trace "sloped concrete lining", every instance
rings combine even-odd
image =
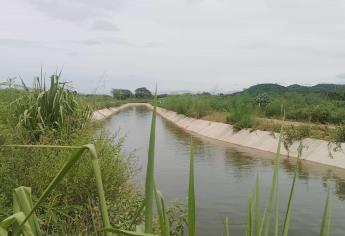
[[[187,117],[165,109],[157,107],[157,114],[181,128],[190,132],[209,138],[229,143],[251,148],[273,153],[276,153],[278,144],[278,140],[279,134],[261,130],[252,131],[248,129],[243,129],[237,132],[235,132],[232,125]],[[345,142],[340,145],[341,149],[336,150],[336,145],[323,140],[307,138],[302,141],[303,148],[301,158],[301,159],[335,167],[344,168],[345,170],[345,153],[341,150],[345,150]],[[104,109],[93,112],[92,120],[97,121],[101,121],[128,107],[135,106],[145,106],[150,109],[152,109],[152,105],[145,103],[129,103],[121,106],[108,109]],[[297,157],[298,153],[298,148],[301,142],[297,141],[292,144],[288,152],[282,144],[281,150],[281,154],[286,156]]]

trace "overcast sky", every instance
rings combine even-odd
[[[0,83],[9,77],[20,76],[30,83],[34,75],[38,75],[42,63],[44,71],[48,74],[63,66],[63,79],[72,82],[74,87],[81,92],[107,92],[112,88],[125,88],[134,89],[142,85],[152,89],[157,81],[160,91],[188,90],[199,91],[228,91],[239,90],[257,83],[278,83],[284,85],[296,83],[307,85],[322,83],[345,83],[345,0],[96,0],[0,0]]]

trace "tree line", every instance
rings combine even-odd
[[[122,100],[134,97],[136,98],[140,98],[147,99],[152,98],[153,95],[152,94],[148,89],[144,87],[140,87],[135,90],[134,93],[131,91],[127,89],[112,89],[111,92],[112,96],[116,99]]]

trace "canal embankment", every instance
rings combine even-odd
[[[225,142],[272,153],[276,153],[280,134],[268,131],[244,129],[236,131],[232,125],[218,122],[210,121],[188,117],[166,109],[158,107],[156,112],[163,118],[173,123],[180,128],[197,135]],[[281,151],[282,156],[298,158],[299,149],[302,150],[300,159],[315,162],[321,164],[345,169],[345,143],[336,144],[323,140],[311,138],[306,138],[302,140],[293,142],[289,148],[285,148],[282,144]],[[152,105],[145,103],[130,103],[117,107],[98,110],[93,113],[92,119],[95,121],[101,121],[108,118],[122,110],[132,106],[145,106],[150,109],[152,109]]]

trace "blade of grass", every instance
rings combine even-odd
[[[165,209],[165,207],[163,197],[160,191],[156,189],[156,185],[154,185],[154,191],[155,195],[158,218],[160,226],[161,234],[163,236],[169,236],[170,234],[169,223]]]
[[[84,146],[88,149],[91,157],[92,163],[92,165],[96,181],[96,186],[97,188],[100,205],[101,212],[103,224],[104,227],[111,227],[109,218],[108,211],[106,204],[105,196],[103,186],[101,172],[97,156],[97,153],[94,145],[93,144],[89,144]]]
[[[252,216],[253,210],[253,200],[251,195],[248,199],[248,210],[247,227],[247,236],[252,236],[253,234],[253,214]]]
[[[274,171],[272,179],[272,187],[270,193],[267,210],[264,225],[264,235],[267,236],[269,235],[271,219],[271,217],[274,199],[277,195],[277,187],[279,167],[280,154],[282,139],[283,126],[282,126],[279,137],[278,142],[277,150],[275,158]]]
[[[145,233],[152,233],[153,208],[154,188],[154,160],[155,138],[156,119],[157,101],[157,97],[155,96],[154,100],[154,104],[152,116],[150,135],[149,145],[148,156],[147,168],[146,172],[145,193]]]
[[[230,236],[229,225],[228,217],[226,216],[224,220],[224,235],[226,236]]]
[[[261,223],[260,218],[261,218],[260,213],[260,190],[259,175],[257,175],[256,179],[255,196],[255,225],[256,235],[259,236],[260,234],[260,227]]]
[[[289,197],[288,204],[285,216],[283,227],[283,236],[287,236],[288,234],[289,225],[291,216],[292,205],[294,193],[295,191],[295,185],[297,177],[298,171],[298,166],[299,162],[302,152],[302,143],[300,143],[299,150],[295,167],[293,181],[292,180],[292,185],[290,191]]]
[[[288,204],[284,221],[283,230],[283,236],[287,236],[288,234],[289,225],[291,216],[291,209],[293,198],[294,193],[295,189],[295,184],[297,175],[297,171],[295,171],[289,196]]]
[[[191,236],[195,236],[196,234],[195,215],[195,199],[194,180],[194,153],[192,140],[191,139],[190,156],[189,176],[189,181],[188,200],[188,235]]]
[[[264,210],[263,216],[262,217],[260,226],[258,235],[261,236],[262,234],[262,232],[264,228],[264,224],[266,220],[264,219],[266,219],[267,211],[267,206]]]
[[[8,217],[0,222],[0,235],[8,235],[8,231],[7,229],[12,225],[14,225],[12,234],[20,230],[23,234],[24,235],[28,235],[33,236],[35,235],[33,230],[29,222],[24,223],[21,229],[18,226],[22,224],[22,223],[26,217],[24,213],[22,212],[18,212]]]
[[[25,216],[29,214],[31,210],[33,205],[32,203],[31,192],[31,188],[21,186],[15,189],[13,195],[13,209],[14,213],[23,212]],[[31,214],[33,215],[28,219],[28,222],[31,227],[31,228],[35,235],[42,235],[39,225],[38,220],[35,214]]]
[[[275,198],[275,204],[276,202],[275,207],[275,228],[274,235],[277,236],[278,236],[279,232],[279,198],[278,183],[276,187]]]
[[[331,215],[330,204],[330,188],[328,188],[327,196],[324,209],[322,221],[320,229],[320,236],[329,236],[330,232]]]

